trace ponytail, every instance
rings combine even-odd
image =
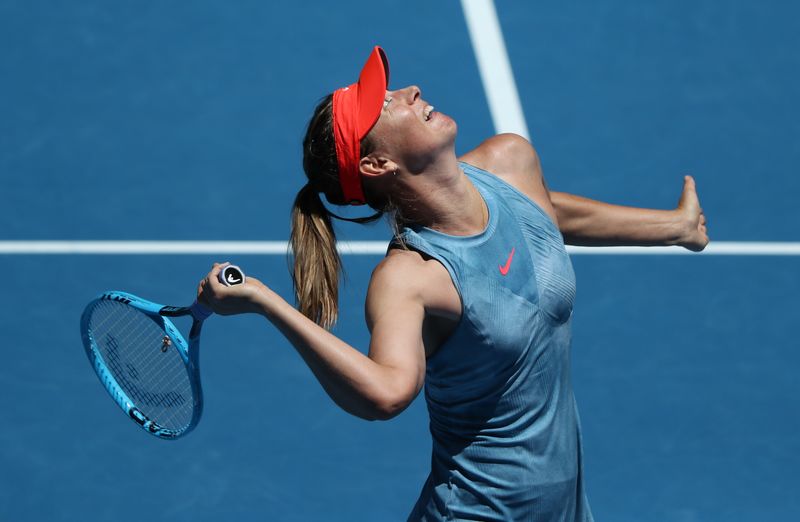
[[[303,142],[303,168],[309,181],[298,193],[292,209],[290,240],[294,258],[291,270],[298,308],[303,314],[318,324],[328,329],[334,325],[338,317],[338,287],[342,264],[336,246],[336,238],[331,219],[335,218],[356,223],[368,223],[378,220],[385,212],[391,218],[389,222],[395,237],[404,248],[400,235],[401,221],[399,213],[387,196],[373,194],[365,187],[367,203],[379,212],[366,217],[348,218],[330,212],[320,199],[320,193],[324,193],[328,202],[334,205],[346,205],[338,176],[338,164],[333,130],[332,95],[328,95],[319,102],[309,123]],[[373,148],[366,136],[361,143],[362,155],[368,154]]]
[[[336,238],[329,213],[323,204],[317,192],[307,183],[298,193],[292,209],[291,235],[290,239],[294,258],[292,277],[299,311],[324,328],[329,329],[335,324],[338,317],[338,287],[341,262],[336,246]]]

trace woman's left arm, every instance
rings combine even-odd
[[[570,194],[550,191],[550,199],[555,209],[559,228],[567,244],[587,246],[620,246],[624,245],[647,246],[657,246],[678,245],[693,251],[702,251],[709,242],[706,226],[706,219],[701,208],[694,180],[691,176],[686,176],[682,194],[677,207],[673,210],[655,210],[613,205]]]
[[[528,140],[515,134],[501,134],[488,139],[475,149],[462,156],[461,160],[493,173],[522,192],[537,204],[556,221],[566,243],[574,245],[593,246],[659,246],[678,245],[694,251],[703,250],[709,241],[706,228],[706,220],[699,202],[694,180],[686,175],[682,194],[677,208],[673,210],[652,210],[614,205],[560,192],[549,191],[545,183],[538,155]]]

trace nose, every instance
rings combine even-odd
[[[412,104],[416,101],[421,97],[421,90],[417,85],[412,85],[396,91],[400,98],[407,102],[408,104]]]

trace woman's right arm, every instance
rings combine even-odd
[[[422,339],[422,326],[425,310],[421,295],[409,281],[418,280],[402,262],[391,261],[391,257],[385,259],[374,272],[369,287],[366,307],[367,319],[371,334],[369,354],[365,355],[309,319],[260,281],[250,277],[245,285],[228,287],[217,282],[217,274],[223,265],[216,265],[201,284],[199,298],[216,312],[225,315],[248,312],[260,313],[280,330],[302,357],[330,397],[347,412],[368,420],[386,420],[398,414],[416,397],[424,382],[425,354]]]

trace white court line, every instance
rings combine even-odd
[[[528,132],[495,8],[492,0],[462,0],[462,5],[496,132],[514,132],[529,138]],[[224,254],[251,255],[287,255],[287,241],[90,241],[68,240],[64,241],[0,241],[0,255],[156,255],[187,254],[220,255]],[[800,242],[712,242],[701,255],[788,256],[800,256]],[[578,247],[568,246],[567,251],[574,255],[698,255],[678,247]],[[388,244],[384,241],[353,241],[339,243],[339,251],[344,255],[384,255]]]
[[[240,255],[286,255],[288,247],[287,241],[74,241],[0,241],[0,255],[205,255],[235,254]],[[711,243],[700,255],[779,256],[800,256],[800,242],[720,242]],[[679,247],[585,247],[567,246],[567,251],[573,255],[699,255]],[[384,241],[343,241],[338,244],[341,255],[384,255],[389,243]]]
[[[490,110],[496,133],[513,132],[529,138],[529,134],[497,14],[493,0],[461,0],[462,7]],[[800,255],[800,243],[734,242],[714,242],[707,247],[702,255]],[[569,254],[616,255],[677,255],[693,253],[677,247],[568,247]]]
[[[517,89],[494,4],[492,0],[462,0],[461,2],[489,107],[496,133],[515,133],[530,139]]]

